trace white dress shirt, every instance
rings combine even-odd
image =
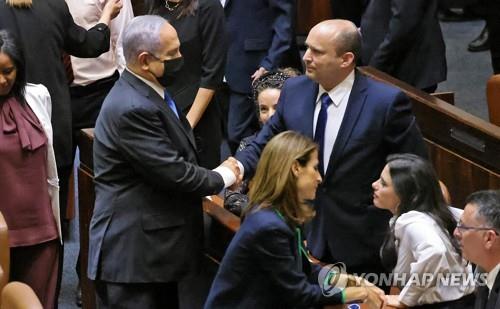
[[[320,84],[314,113],[313,126],[315,132],[318,117],[321,107],[321,97],[326,91],[333,103],[329,105],[327,112],[328,116],[325,131],[324,147],[323,149],[324,175],[326,172],[328,165],[338,133],[344,117],[349,97],[351,92],[355,77],[354,69],[342,82],[328,92],[327,92]]]
[[[471,266],[457,254],[450,241],[434,219],[427,214],[417,211],[410,211],[398,217],[395,224],[396,245],[398,252],[398,260],[393,272],[395,276],[406,278],[406,282],[397,282],[402,289],[398,299],[409,307],[420,305],[455,300],[474,292],[474,286],[473,281],[466,284],[447,284],[439,278],[451,278],[464,276],[468,278],[473,278]],[[418,285],[410,279],[417,274],[421,281]],[[430,278],[422,280],[424,274]],[[394,216],[391,220],[391,224],[395,221]]]
[[[109,27],[111,35],[110,50],[96,58],[80,58],[71,56],[71,60],[74,77],[73,85],[80,86],[85,86],[98,80],[112,76],[117,69],[121,73],[125,67],[125,63],[121,41],[121,35],[129,21],[134,17],[133,10],[130,0],[121,0],[123,5],[118,16],[111,20]],[[107,0],[66,0],[71,14],[76,24],[88,30],[97,24],[102,14],[103,9]]]
[[[342,82],[328,92],[320,85],[316,102],[313,121],[314,132],[315,131],[318,117],[321,107],[321,95],[326,92],[327,92],[333,103],[328,107],[327,112],[328,116],[325,129],[324,150],[323,159],[324,157],[324,175],[326,172],[331,154],[344,116],[349,98],[353,85],[355,77],[354,69]],[[244,167],[242,163],[238,161],[238,164],[241,174],[244,175]]]
[[[236,182],[236,176],[232,171],[232,170],[227,167],[220,165],[219,166],[212,170],[213,171],[218,173],[223,178],[224,184],[224,188],[226,188],[230,186]],[[126,69],[127,71],[142,81],[156,92],[157,92],[160,97],[164,100],[165,99],[164,92],[164,88],[144,78],[133,72],[127,68]]]

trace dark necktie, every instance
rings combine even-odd
[[[319,169],[321,174],[325,174],[324,159],[323,157],[324,153],[324,142],[326,125],[328,116],[327,111],[328,107],[332,102],[331,98],[329,97],[328,93],[324,92],[320,97],[321,103],[321,108],[317,120],[314,138],[314,140],[319,146],[319,151],[318,155],[319,161]]]
[[[175,103],[166,90],[164,92],[164,99],[165,101],[168,105],[170,109],[171,109],[178,119],[179,119],[179,116]]]

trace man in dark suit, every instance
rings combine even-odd
[[[229,42],[225,75],[226,80],[230,89],[230,98],[228,116],[228,138],[232,153],[236,150],[242,138],[254,134],[258,127],[255,104],[251,98],[251,83],[267,71],[283,67],[291,66],[300,69],[300,60],[297,45],[296,47],[293,21],[295,17],[295,0],[254,0],[250,1],[234,0],[226,0],[224,5],[226,18],[226,27]]]
[[[320,146],[320,170],[324,177],[317,194],[315,203],[316,215],[308,229],[307,238],[309,248],[314,256],[325,262],[345,262],[349,273],[376,272],[381,271],[378,251],[387,228],[389,215],[385,212],[369,206],[373,202],[371,185],[378,177],[385,164],[385,159],[390,153],[409,152],[426,156],[426,149],[412,113],[409,99],[398,89],[363,76],[355,70],[355,62],[360,50],[360,37],[355,24],[344,20],[329,20],[320,23],[311,30],[306,41],[308,48],[303,58],[306,66],[306,75],[288,80],[282,90],[276,113],[266,124],[253,142],[242,152],[236,156],[241,163],[246,177],[252,175],[263,147],[277,133],[287,130],[293,130],[314,138]]]
[[[434,92],[438,83],[446,80],[447,68],[445,54],[445,45],[437,16],[438,0],[371,0],[361,20],[361,29],[363,41],[362,58],[363,64],[372,66],[393,76],[413,86],[428,92]]]
[[[487,16],[487,25],[489,32],[489,37],[491,58],[494,74],[500,74],[500,1],[496,0],[489,0],[485,3],[488,9]]]
[[[476,296],[476,300],[475,309],[495,309],[500,308],[500,277],[498,274],[500,267],[500,190],[488,190],[472,193],[466,200],[466,205],[454,233],[461,246],[463,257],[473,263],[482,268],[486,273],[486,282],[479,282],[484,284],[479,287]]]
[[[158,16],[145,16],[136,17],[128,24],[123,37],[123,46],[127,67],[105,100],[96,123],[94,146],[94,164],[96,195],[95,209],[90,226],[90,239],[88,276],[95,281],[99,308],[177,308],[177,281],[197,272],[200,263],[203,235],[203,223],[201,201],[202,196],[215,194],[234,181],[238,168],[233,157],[214,170],[208,170],[197,166],[197,154],[193,134],[189,124],[166,91],[164,84],[174,78],[182,63],[176,31],[166,20]]]

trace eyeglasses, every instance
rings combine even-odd
[[[462,222],[458,222],[456,226],[456,229],[462,232],[466,230],[490,230],[494,231],[497,236],[499,234],[494,228],[490,227],[476,227],[464,225]]]

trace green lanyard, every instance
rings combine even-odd
[[[295,230],[297,237],[297,246],[299,250],[299,259],[301,266],[302,264],[302,254],[304,254],[306,258],[307,258],[309,262],[313,262],[312,261],[306,249],[304,248],[302,240],[301,231],[299,227],[296,227]],[[279,210],[275,209],[274,210],[276,214],[277,214],[280,219],[286,223],[286,220]]]

